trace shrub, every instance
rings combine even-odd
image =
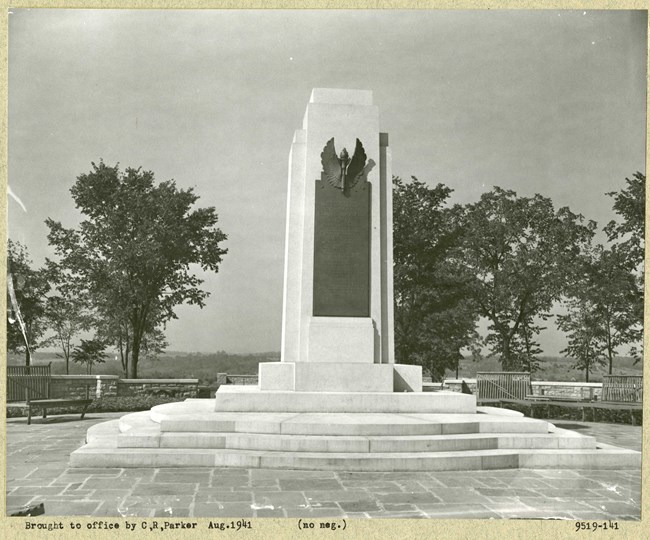
[[[529,417],[544,419],[557,419],[578,421],[642,425],[643,415],[642,407],[609,407],[603,404],[581,404],[577,405],[541,403],[527,403],[502,401],[489,404],[491,406],[500,407],[520,412]]]
[[[183,401],[171,396],[163,395],[149,396],[112,396],[95,399],[88,409],[88,412],[131,412],[148,410],[153,407],[160,404],[174,402]]]
[[[91,403],[87,410],[87,413],[100,412],[132,412],[148,410],[157,405],[165,403],[183,401],[171,396],[160,395],[158,396],[121,396],[117,397],[113,396],[96,399]],[[80,414],[81,408],[79,406],[73,407],[47,408],[47,415],[66,414]],[[26,407],[7,407],[7,417],[27,417],[27,411]],[[32,410],[32,416],[38,416],[40,410]]]

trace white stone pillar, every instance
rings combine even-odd
[[[302,128],[295,132],[290,154],[288,190],[281,362],[260,364],[260,388],[264,390],[347,391],[390,391],[394,389],[421,390],[421,367],[394,365],[392,235],[392,175],[387,133],[380,133],[378,108],[373,104],[371,90],[314,89],[304,116]],[[352,158],[357,138],[364,147],[367,162],[374,165],[367,173],[370,194],[369,205],[369,273],[367,280],[369,303],[368,316],[314,316],[315,182],[321,190],[321,155],[327,142],[333,138],[337,156],[345,147]],[[353,216],[362,216],[354,210]],[[364,217],[360,222],[368,224]]]

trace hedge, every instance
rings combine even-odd
[[[500,407],[518,411],[531,418],[552,419],[642,425],[643,412],[641,407],[623,406],[608,406],[604,404],[561,404],[541,402],[505,401],[496,402],[489,402],[489,406]],[[167,403],[180,401],[176,398],[164,395],[150,396],[133,396],[103,397],[95,400],[87,409],[87,413],[100,412],[131,412],[148,410],[157,405]],[[7,407],[7,418],[27,416],[27,408]],[[52,409],[57,414],[79,414],[80,407],[67,407],[65,408],[48,408],[48,415]]]
[[[605,404],[561,404],[540,402],[502,401],[500,402],[490,402],[489,405],[518,411],[529,417],[544,419],[557,419],[578,421],[642,425],[643,417],[643,411],[641,407],[617,405],[609,406]]]
[[[178,402],[178,398],[162,395],[156,396],[121,396],[117,397],[113,396],[96,399],[90,404],[87,410],[87,414],[101,412],[132,412],[148,410],[157,405],[173,402]],[[47,409],[49,415],[51,410],[53,414],[80,414],[80,407],[63,407],[57,408],[53,407]],[[27,416],[27,408],[15,407],[7,406],[7,418],[16,417]],[[39,416],[39,411],[32,410],[32,416]]]

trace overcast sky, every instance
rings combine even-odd
[[[453,202],[472,202],[495,184],[527,196],[540,193],[604,225],[613,217],[608,191],[619,190],[635,171],[645,172],[646,20],[645,12],[601,11],[144,11],[13,9],[9,21],[9,184],[28,211],[9,199],[9,237],[25,243],[37,265],[53,253],[47,244],[45,218],[50,217],[72,227],[80,220],[68,191],[79,174],[90,171],[92,160],[154,170],[157,180],[175,179],[180,187],[194,187],[203,206],[216,206],[229,251],[218,274],[206,275],[205,288],[211,292],[206,308],[182,307],[166,332],[172,350],[248,352],[277,351],[280,347],[284,233],[288,153],[294,130],[298,128],[313,87],[370,89],[379,108],[382,130],[390,134],[394,174],[453,187]],[[546,354],[555,354],[566,345],[562,335],[549,330],[541,338]]]

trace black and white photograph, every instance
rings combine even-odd
[[[60,528],[64,537],[102,531],[230,533],[293,535],[326,529],[354,535],[371,522],[381,537],[397,518],[423,532],[451,519],[478,523],[558,519],[560,535],[600,532],[640,535],[642,504],[644,248],[646,170],[648,17],[647,10],[90,9],[8,8],[8,13],[7,90],[5,523],[16,535]]]

